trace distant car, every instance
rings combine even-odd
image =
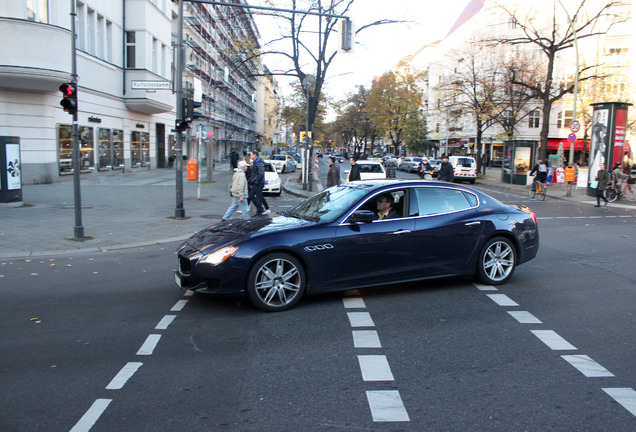
[[[475,159],[473,157],[463,156],[450,156],[449,161],[454,169],[454,182],[467,181],[472,184],[474,184],[476,180],[476,167],[477,167]]]
[[[296,161],[289,155],[277,154],[272,156],[269,160],[276,169],[278,173],[292,172],[296,172]]]
[[[280,196],[282,192],[282,186],[280,178],[276,170],[273,165],[269,160],[264,160],[265,174],[265,184],[263,189],[263,193],[276,194],[274,195]]]
[[[399,168],[401,171],[412,172],[417,172],[418,170],[419,164],[421,163],[422,159],[423,158],[417,157],[413,157],[411,158],[405,158],[400,165]]]
[[[361,180],[386,179],[386,172],[384,167],[381,162],[366,160],[360,160],[355,163],[359,166]],[[346,170],[345,173],[348,177],[350,170]]]
[[[281,311],[295,306],[304,295],[345,290],[439,277],[462,275],[474,276],[487,285],[498,285],[510,280],[517,266],[536,257],[539,247],[539,231],[535,215],[526,207],[518,205],[506,205],[483,193],[463,186],[439,182],[386,180],[347,183],[324,190],[274,217],[257,217],[230,220],[213,225],[197,233],[181,244],[177,251],[177,267],[173,279],[180,288],[211,294],[240,296],[248,298],[257,308],[268,311]],[[393,197],[397,217],[380,220],[374,218],[378,197],[388,194]]]

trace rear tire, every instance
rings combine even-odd
[[[516,251],[511,241],[503,237],[495,237],[486,242],[480,253],[477,269],[477,276],[480,281],[486,284],[497,285],[505,283],[512,275],[517,263]]]
[[[254,306],[262,310],[272,312],[281,311],[292,308],[303,296],[306,286],[306,278],[303,266],[297,259],[287,253],[272,253],[259,258],[251,268],[247,280],[247,295]]]
[[[609,189],[608,188],[605,192],[605,196],[606,198],[609,202],[613,202],[617,200],[618,195],[615,189],[613,188]]]

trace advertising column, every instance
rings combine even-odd
[[[611,171],[614,163],[622,161],[624,155],[625,145],[625,137],[627,121],[627,113],[628,107],[632,104],[619,102],[608,102],[591,104],[593,108],[589,162],[588,185],[588,195],[592,196],[596,196],[596,190],[589,187],[591,181],[596,178],[601,163],[605,163],[607,171]]]
[[[23,205],[22,198],[21,168],[20,151],[20,142],[19,137],[4,136],[0,136],[0,167],[1,179],[0,183],[1,187],[0,192],[0,207],[15,207]]]

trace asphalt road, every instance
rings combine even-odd
[[[609,209],[600,216],[592,207],[558,200],[532,202],[523,195],[495,189],[487,191],[502,201],[527,203],[537,213],[541,231],[541,249],[538,258],[519,267],[510,282],[497,290],[460,278],[406,284],[305,298],[297,307],[284,313],[268,314],[233,300],[184,295],[171,281],[177,243],[93,254],[56,256],[0,262],[0,282],[2,286],[0,354],[0,429],[8,431],[175,431],[350,431],[357,430],[468,431],[513,431],[636,430],[636,402],[625,389],[635,389],[636,277],[633,266],[636,217],[631,210]],[[273,210],[284,209],[298,199],[286,195],[268,200]]]

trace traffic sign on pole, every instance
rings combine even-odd
[[[573,133],[577,133],[580,129],[580,122],[576,120],[573,120],[570,125],[570,128]]]
[[[576,139],[576,135],[573,133],[572,133],[568,135],[568,139],[570,142],[574,142]]]

